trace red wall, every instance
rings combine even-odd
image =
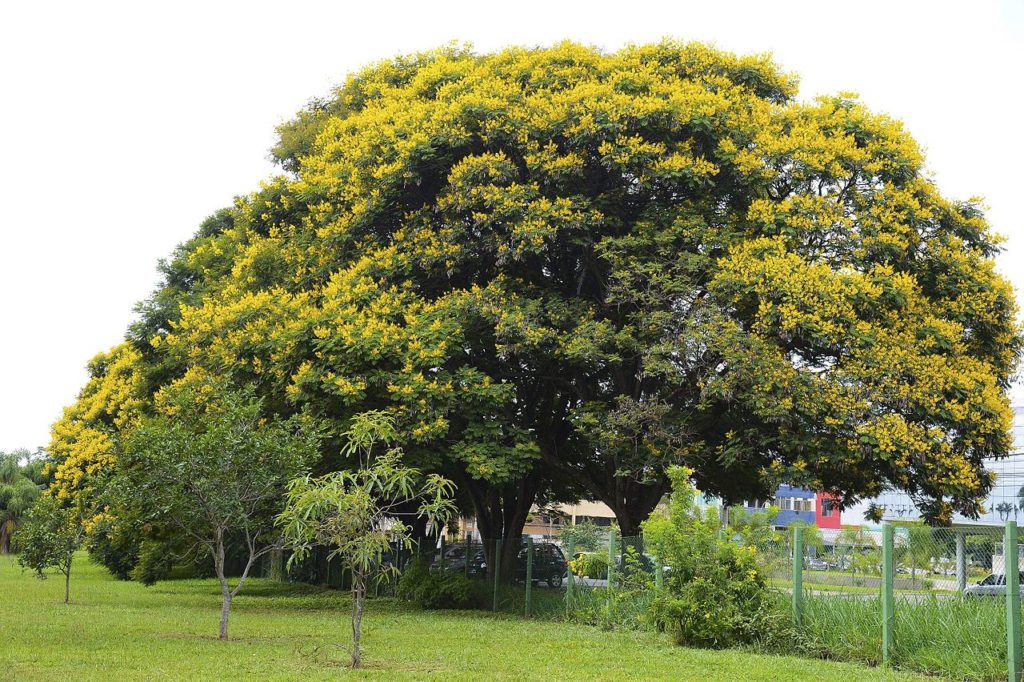
[[[824,499],[837,500],[835,496],[825,493],[817,492],[815,495],[815,524],[820,528],[839,529],[841,525],[841,513],[837,506],[834,507],[831,516],[825,517],[822,514],[822,505]]]

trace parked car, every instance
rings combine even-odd
[[[569,566],[561,550],[557,545],[550,543],[534,543],[534,558],[531,577],[534,584],[543,581],[553,588],[560,588]],[[517,581],[525,581],[526,577],[528,549],[524,546],[517,555],[515,577]]]
[[[1004,574],[991,574],[974,584],[966,587],[963,593],[967,596],[1006,596],[1006,580]],[[1020,574],[1020,583],[1022,596],[1024,594],[1024,570]]]
[[[805,568],[808,570],[825,571],[830,570],[834,567],[827,562],[817,557],[809,557],[805,559]]]
[[[440,557],[435,557],[429,568],[431,573],[436,573],[442,570],[446,573],[463,573],[471,577],[478,576],[486,574],[486,561],[484,551],[477,546],[470,548],[467,568],[467,554],[465,544],[450,546],[445,552],[443,562]]]
[[[442,557],[436,553],[429,567],[430,573],[435,573],[441,571],[443,567],[444,572],[464,572],[466,567],[466,546],[463,544],[453,544],[447,548]]]
[[[569,566],[560,547],[549,543],[534,543],[534,570],[530,581],[535,584],[543,582],[554,588],[560,588]],[[466,566],[465,549],[461,554],[455,553],[450,560],[445,551],[444,571],[464,571],[469,577],[481,577],[487,575],[487,561],[482,549],[474,552]],[[514,580],[519,583],[526,581],[526,545],[516,554]],[[439,562],[435,560],[431,567],[431,571],[440,570]]]

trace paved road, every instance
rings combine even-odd
[[[894,599],[915,602],[927,601],[932,598],[940,600],[946,600],[960,597],[959,593],[952,591],[922,591],[916,592],[897,590],[894,594]],[[880,592],[843,592],[819,588],[815,586],[805,586],[805,592],[814,596],[822,596],[868,600],[879,598]],[[792,594],[792,587],[781,588],[784,593]]]

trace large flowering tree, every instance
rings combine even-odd
[[[353,413],[387,409],[415,466],[454,479],[462,506],[476,515],[485,536],[516,538],[534,501],[587,496],[610,504],[624,534],[632,534],[668,488],[667,466],[687,465],[698,487],[734,500],[766,494],[782,479],[837,493],[847,503],[890,486],[909,492],[933,520],[977,512],[991,484],[981,460],[1008,452],[1010,416],[1005,391],[1020,349],[1013,290],[992,268],[998,247],[977,204],[944,199],[923,171],[923,154],[900,124],[844,95],[797,102],[796,81],[765,57],[739,57],[697,44],[666,42],[607,53],[574,44],[480,55],[454,48],[383,62],[366,69],[282,127],[276,153],[284,173],[215,217],[165,265],[166,284],[145,306],[131,334],[148,382],[188,381],[189,366],[258,385],[274,412],[308,408],[343,432]],[[328,451],[324,469],[344,465]]]

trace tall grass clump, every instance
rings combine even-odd
[[[800,630],[801,648],[811,655],[829,659],[856,661],[872,664],[879,664],[881,657],[881,634],[882,622],[881,599],[877,597],[863,597],[859,595],[827,596],[806,593],[804,600],[803,622]]]
[[[1007,670],[1006,603],[1002,598],[967,598],[959,597],[943,599],[930,595],[921,600],[896,602],[893,661],[899,667],[966,680],[1006,679]]]
[[[1005,602],[1001,599],[941,598],[934,595],[921,595],[912,599],[897,600],[891,663],[897,668],[924,672],[960,680],[992,680],[1005,678],[1007,668]],[[874,665],[881,662],[882,605],[879,597],[864,598],[858,595],[815,595],[808,593],[804,601],[803,624],[799,631],[794,631],[795,647],[806,654],[834,660],[853,661]]]
[[[624,589],[618,586],[609,594],[607,588],[598,588],[578,587],[574,593],[569,611],[571,620],[578,623],[592,625],[608,630],[638,630],[649,629],[655,626],[651,616],[652,607],[660,595],[653,587],[645,589]]]

